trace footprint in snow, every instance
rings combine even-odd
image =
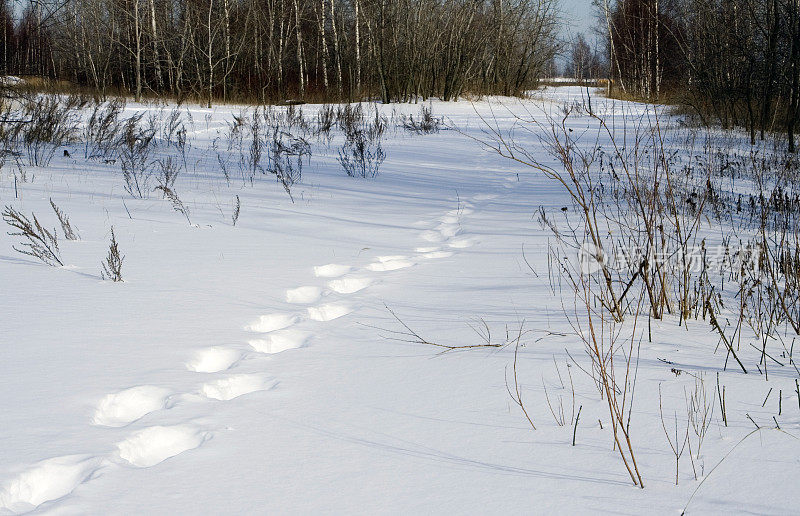
[[[455,224],[441,224],[436,228],[445,240],[454,236],[460,232],[460,227]]]
[[[260,353],[271,354],[279,353],[288,350],[304,347],[309,337],[307,333],[289,329],[276,332],[271,334],[265,339],[253,339],[247,342],[256,351]]]
[[[202,386],[201,391],[207,398],[223,401],[230,400],[243,395],[259,391],[271,390],[277,384],[277,380],[265,378],[258,374],[239,374],[207,383]]]
[[[221,347],[209,347],[196,353],[195,358],[187,364],[187,368],[192,371],[204,373],[214,373],[229,369],[242,357],[242,353],[233,349]]]
[[[174,426],[152,426],[136,432],[123,441],[117,444],[119,456],[131,465],[144,468],[153,466],[184,452],[198,447],[208,438],[208,434],[191,425],[178,425]]]
[[[245,328],[246,330],[254,332],[266,333],[288,327],[296,323],[298,319],[296,316],[284,314],[270,314],[266,315],[260,316],[258,320]]]
[[[448,251],[432,251],[434,252],[421,253],[421,257],[425,259],[438,259],[447,258],[453,256],[453,253]]]
[[[472,247],[476,243],[474,239],[470,238],[463,238],[459,239],[452,240],[448,245],[452,248],[460,249],[464,248]]]
[[[431,242],[436,243],[441,242],[446,239],[440,232],[436,231],[429,230],[427,231],[423,231],[420,235],[422,239]]]
[[[347,278],[338,279],[328,282],[328,287],[332,290],[340,294],[349,294],[357,292],[371,285],[373,281],[367,278],[349,277]]]
[[[407,258],[407,256],[401,255],[387,255],[383,256],[380,256],[376,258],[380,262],[387,262],[399,260],[403,260]]]
[[[331,303],[333,304],[326,304],[315,307],[309,307],[308,312],[309,316],[312,320],[324,322],[336,319],[351,313],[354,310],[348,305]]]
[[[139,419],[150,412],[163,409],[166,405],[171,392],[164,388],[147,385],[142,385],[123,390],[119,392],[106,395],[98,404],[92,422],[97,425],[112,427],[121,427]]]
[[[379,272],[397,270],[413,266],[414,262],[410,261],[404,256],[384,256],[378,257],[378,261],[367,266],[368,270]]]
[[[320,288],[313,286],[305,286],[286,290],[286,302],[294,304],[310,304],[319,300],[322,295],[322,291]]]
[[[340,277],[352,271],[352,267],[346,265],[332,264],[317,266],[314,269],[315,276],[319,277],[330,278],[335,278]]]
[[[96,471],[100,469],[104,463],[102,458],[83,455],[72,455],[48,459],[40,462],[29,468],[14,478],[0,485],[0,513],[22,513],[31,511],[43,503],[61,498],[71,493],[77,486],[90,479]]]

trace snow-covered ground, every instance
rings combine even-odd
[[[294,204],[270,175],[246,184],[234,173],[226,183],[215,154],[238,107],[189,108],[187,167],[174,185],[189,212],[191,224],[158,194],[140,201],[125,193],[119,165],[84,159],[82,145],[69,147],[71,158],[59,154],[46,169],[27,168],[28,182],[15,182],[11,164],[0,170],[0,202],[37,216],[47,228],[57,226],[49,198],[67,213],[82,239],[60,241],[65,267],[49,267],[12,250],[19,238],[0,234],[0,513],[113,514],[342,513],[680,513],[688,502],[688,513],[796,513],[800,499],[800,406],[792,367],[774,368],[768,379],[723,368],[725,359],[706,323],[652,322],[653,342],[641,342],[631,433],[645,489],[634,488],[613,446],[607,406],[584,369],[592,368],[581,341],[571,333],[563,311],[571,304],[552,295],[547,272],[548,233],[534,220],[540,206],[555,213],[568,204],[565,194],[538,172],[489,152],[468,136],[482,137],[486,119],[506,131],[516,123],[512,113],[558,112],[563,102],[579,101],[586,90],[556,87],[527,100],[433,103],[433,112],[458,128],[424,136],[390,126],[383,142],[387,157],[376,179],[347,178],[337,162],[338,132],[331,143],[312,140],[313,154],[293,190]],[[702,377],[714,407],[711,426],[693,465],[687,452],[681,457],[676,487],[674,459],[659,416],[659,385],[667,424],[686,425],[685,394],[693,390]],[[482,343],[474,329],[485,323],[498,343],[525,325],[517,370],[534,431],[507,392],[506,378],[514,357],[514,346],[441,353],[442,348],[392,339],[403,329],[390,310],[428,341],[457,345]],[[100,280],[100,263],[106,254],[112,225],[124,257],[122,284]],[[724,426],[716,398],[716,373],[726,388],[728,423]],[[517,139],[547,159],[536,134],[519,131]],[[384,112],[419,113],[418,105],[379,106]],[[567,122],[579,132],[595,125],[586,116]],[[164,114],[163,108],[127,105],[125,117],[142,110]],[[242,202],[237,226],[230,223],[236,194]],[[647,108],[624,103],[629,116]],[[744,352],[748,365],[758,361],[758,352]],[[617,106],[598,98],[592,101],[606,110]],[[318,107],[303,106],[310,118]]]

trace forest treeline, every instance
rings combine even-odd
[[[534,85],[556,53],[557,12],[554,0],[32,0],[16,16],[7,0],[1,0],[3,31],[2,74],[39,76],[83,86],[102,92],[128,92],[138,99],[143,95],[169,95],[180,99],[269,101],[288,98],[347,99],[377,97],[387,102],[434,96],[449,100],[466,93],[517,94]]]
[[[800,93],[800,0],[595,0],[600,20],[599,32],[604,42],[601,67],[613,81],[613,87],[618,93],[652,101],[673,100],[687,105],[707,123],[719,123],[724,127],[745,127],[750,133],[751,140],[763,139],[766,132],[786,131],[790,149],[794,151]],[[587,59],[586,47],[581,47],[580,58]],[[573,44],[573,53],[579,48]]]
[[[468,93],[514,95],[534,87],[542,76],[550,75],[562,33],[556,0],[23,0],[22,5],[0,0],[2,31],[0,73],[64,81],[102,93],[163,96],[204,101],[349,100],[378,98],[386,102],[433,97],[449,100]],[[785,131],[793,151],[800,102],[800,0],[593,0],[599,16],[600,47],[594,49],[580,36],[571,44],[570,75],[611,78],[610,87],[617,95],[654,101],[670,100],[688,105],[703,123],[746,128],[754,141],[770,132]]]

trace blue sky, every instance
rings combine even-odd
[[[560,0],[560,6],[564,20],[564,24],[562,30],[562,36],[568,38],[582,31],[588,39],[592,39],[591,29],[595,24],[595,11],[591,0]]]

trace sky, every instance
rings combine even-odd
[[[592,4],[592,0],[560,0],[560,6],[562,13],[564,24],[562,30],[562,36],[568,39],[582,32],[588,39],[592,39],[591,30],[595,24],[595,10]]]

